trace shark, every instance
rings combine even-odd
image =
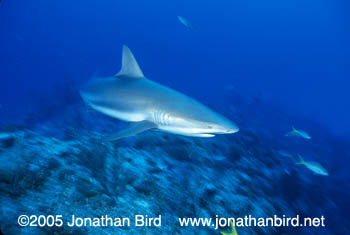
[[[301,130],[298,130],[293,127],[292,126],[292,131],[289,132],[284,135],[287,136],[294,136],[299,137],[310,140],[311,138],[309,134],[305,131]]]
[[[148,130],[158,130],[179,135],[195,137],[213,137],[218,134],[229,134],[238,132],[239,128],[235,123],[222,115],[217,113],[211,109],[194,99],[182,93],[153,81],[145,77],[134,56],[130,49],[124,45],[122,51],[122,63],[121,70],[114,76],[92,79],[80,90],[80,94],[85,103],[93,109],[111,117],[131,123],[128,127],[110,135],[103,139],[106,141],[112,141],[141,133]]]

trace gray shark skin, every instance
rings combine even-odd
[[[91,80],[80,92],[81,96],[86,103],[94,109],[107,115],[121,120],[131,122],[131,126],[105,139],[110,141],[134,135],[150,129],[158,129],[163,131],[181,135],[197,137],[212,137],[216,134],[228,134],[238,132],[239,128],[232,122],[223,116],[213,111],[194,99],[172,89],[147,79],[143,74],[132,53],[125,45],[123,49],[122,66],[121,70],[116,76]]]

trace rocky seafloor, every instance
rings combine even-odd
[[[262,131],[266,129],[256,118],[253,127],[249,127],[249,121],[241,121],[243,127],[239,133],[207,139],[182,137],[155,131],[151,131],[113,143],[100,141],[104,133],[114,127],[111,120],[105,120],[97,114],[85,112],[81,106],[72,105],[63,116],[48,119],[26,126],[2,124],[2,133],[8,133],[13,137],[13,141],[0,147],[0,230],[5,234],[220,234],[220,231],[228,231],[228,227],[216,230],[208,227],[180,227],[177,217],[243,217],[248,214],[256,217],[287,216],[316,217],[325,216],[326,227],[319,228],[305,227],[237,227],[238,234],[348,234],[350,230],[349,219],[349,179],[338,160],[328,160],[339,156],[334,156],[343,153],[343,145],[336,141],[331,142],[325,137],[315,138],[314,142],[300,144],[300,140],[287,140],[281,131],[279,136],[273,132]],[[20,227],[17,223],[18,215],[61,215],[65,218],[70,218],[72,214],[83,217],[100,217],[104,215],[115,217],[131,217],[137,214],[152,216],[162,215],[162,227],[134,227]],[[305,168],[295,165],[294,160],[278,155],[278,149],[299,148],[313,156],[319,156],[319,160],[329,171],[329,177],[314,175]],[[245,120],[250,113],[243,110],[241,116],[235,114],[238,119]]]

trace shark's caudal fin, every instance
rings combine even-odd
[[[150,129],[157,128],[156,124],[153,123],[148,121],[140,121],[142,122],[138,122],[130,124],[130,126],[116,133],[104,138],[103,141],[113,141],[126,137],[132,136],[140,133]]]
[[[122,67],[119,73],[115,75],[117,76],[115,77],[122,78],[134,78],[134,79],[138,78],[142,78],[144,77],[143,73],[138,64],[134,56],[128,47],[124,45],[123,47],[122,58]]]

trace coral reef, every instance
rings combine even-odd
[[[288,142],[256,125],[262,120],[256,120],[254,128],[242,128],[242,131],[234,135],[220,136],[210,139],[190,138],[151,131],[113,143],[101,142],[102,134],[119,126],[115,121],[96,114],[85,112],[81,105],[68,107],[59,117],[37,124],[32,130],[7,126],[1,128],[11,135],[11,144],[1,144],[0,151],[0,228],[4,234],[220,234],[220,231],[227,231],[227,227],[216,230],[209,227],[180,227],[177,217],[242,217],[246,215],[260,217],[283,216],[319,217],[324,215],[327,219],[325,228],[262,227],[236,227],[238,234],[308,234],[312,233],[325,234],[345,234],[349,229],[347,210],[349,206],[345,199],[349,197],[349,190],[339,189],[336,185],[341,184],[349,186],[345,176],[336,174],[336,167],[330,169],[330,177],[313,176],[310,172],[295,165],[291,159],[280,156],[276,150],[288,146]],[[22,214],[32,215],[63,215],[66,219],[74,215],[85,217],[99,217],[105,215],[120,217],[131,217],[137,214],[153,216],[162,215],[163,227],[139,227],[19,227],[16,219]],[[332,154],[340,152],[333,148],[331,143],[315,138],[316,143],[311,147],[313,154]]]

